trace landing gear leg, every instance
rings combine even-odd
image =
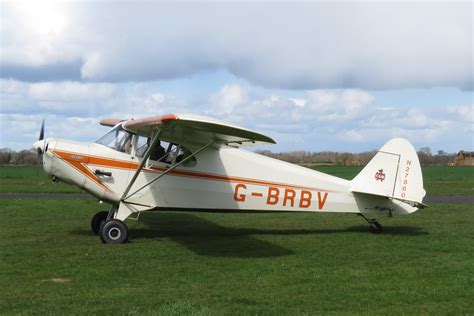
[[[113,205],[109,211],[107,213],[106,220],[110,220],[113,219],[118,210],[118,207],[114,205]]]
[[[375,219],[368,219],[367,217],[360,213],[357,214],[362,217],[366,220],[369,225],[369,231],[374,234],[378,234],[382,233],[382,225]]]

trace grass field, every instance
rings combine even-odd
[[[471,204],[434,204],[411,215],[381,220],[385,230],[381,235],[368,234],[366,224],[358,217],[348,214],[229,214],[174,212],[144,213],[139,221],[127,220],[130,231],[130,242],[123,245],[103,245],[89,229],[90,218],[96,212],[107,208],[92,199],[1,199],[0,221],[0,314],[164,314],[168,315],[277,314],[474,314],[474,245],[473,240],[474,210]],[[442,167],[424,170],[427,185],[431,181],[442,195],[452,191],[451,187],[472,186],[472,171],[466,169],[458,173]],[[30,178],[31,169],[20,171],[3,170],[0,177],[2,192],[11,192],[10,183],[17,183],[16,190],[27,192],[33,187],[41,192]],[[357,172],[356,168],[322,169],[322,171],[350,178]],[[47,192],[78,192],[65,190],[73,187],[61,185],[51,191],[52,183],[43,185]]]
[[[444,314],[473,314],[474,270],[472,231],[474,220],[473,210],[465,205],[438,204],[412,215],[385,221],[385,232],[382,236],[369,234],[365,225],[356,216],[328,214],[206,214],[169,212],[144,214],[139,222],[129,221],[131,243],[116,246],[104,245],[89,230],[88,221],[99,206],[90,200],[62,200],[6,199],[0,214],[1,284],[0,313],[74,314],[119,312],[125,314],[159,313],[168,314],[302,314],[325,313],[417,314],[421,313]]]
[[[78,188],[64,183],[57,182],[55,183],[47,177],[42,168],[32,167],[0,167],[0,193],[79,193],[82,191]]]

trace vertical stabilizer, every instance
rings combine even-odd
[[[352,192],[362,193],[388,197],[403,201],[418,207],[422,204],[422,200],[426,193],[423,187],[423,182],[421,169],[418,157],[414,148],[406,139],[399,138],[395,138],[386,143],[378,152],[375,156],[359,174],[352,180],[351,187]]]

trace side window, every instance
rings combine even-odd
[[[167,150],[169,146],[169,143],[162,141],[160,141],[151,151],[150,158],[151,160],[156,161],[168,163],[168,152]]]
[[[177,160],[180,161],[185,158],[191,154],[191,152],[185,148],[181,148],[181,153],[182,154],[177,156]],[[188,167],[193,167],[197,165],[197,161],[195,157],[193,157],[187,161],[183,164],[183,166]]]
[[[172,145],[170,148],[169,155],[169,161],[173,163],[174,162],[180,162],[176,160],[182,153],[181,146],[179,145],[177,146],[173,144]]]
[[[147,137],[141,136],[139,135],[137,139],[136,146],[135,155],[142,158],[148,148],[149,144],[149,138]]]
[[[150,156],[150,160],[157,162],[161,162],[169,164],[174,164],[179,162],[185,158],[186,156],[190,155],[190,151],[184,148],[180,145],[172,144],[174,143],[169,143],[164,141],[160,141],[160,142],[151,152]],[[185,162],[182,166],[189,167],[194,167],[197,163],[195,157]]]
[[[180,145],[171,144],[173,145],[169,153],[169,160],[173,163],[177,163],[181,161],[191,154],[190,151]],[[186,161],[183,165],[183,166],[188,167],[194,167],[197,163],[196,159],[197,158],[193,157],[192,158]]]

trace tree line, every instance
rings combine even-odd
[[[0,149],[0,165],[7,166],[5,165],[20,166],[30,166],[38,164],[38,157],[37,153],[34,149],[28,150],[15,151],[8,149]]]
[[[300,151],[278,152],[274,152],[267,150],[258,150],[257,153],[281,160],[297,164],[306,165],[347,165],[365,165],[373,158],[377,151],[370,151],[358,153],[324,151],[320,152]],[[0,149],[0,165],[5,166],[9,165],[16,166],[30,166],[38,164],[38,158],[37,153],[34,149],[28,150],[22,150],[17,152],[9,149]],[[445,165],[454,161],[455,153],[448,153],[442,150],[438,150],[434,155],[429,147],[423,147],[417,152],[421,165]]]
[[[325,151],[319,152],[301,151],[279,152],[274,152],[267,150],[260,150],[257,153],[284,161],[302,165],[338,165],[342,166],[353,165],[365,165],[374,157],[377,152],[376,150],[358,153],[340,152]],[[442,150],[437,151],[434,155],[429,147],[423,147],[417,152],[421,165],[446,165],[449,163],[454,161],[455,153],[448,153]]]

